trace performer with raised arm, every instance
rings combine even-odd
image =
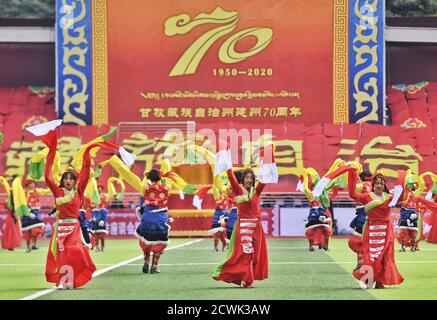
[[[278,179],[278,174],[273,154],[273,146],[269,145],[263,153],[266,155],[261,163],[257,181],[255,174],[250,168],[243,171],[241,179],[241,184],[239,184],[232,169],[232,163],[229,149],[217,153],[215,164],[215,176],[224,171],[226,171],[233,190],[236,195],[235,199],[237,203],[239,216],[234,228],[225,260],[217,267],[213,275],[213,279],[241,285],[247,288],[252,288],[254,280],[262,280],[268,278],[268,270],[267,247],[261,220],[259,205],[260,197],[266,183],[277,183]]]
[[[102,209],[101,205],[106,206],[106,200],[105,195],[101,194],[94,173],[92,177],[91,177],[85,192],[86,198],[87,196],[91,212],[91,218],[89,222],[90,226],[90,233],[92,234],[95,245],[95,251],[97,252],[104,251],[104,239],[108,233],[106,229],[107,217],[107,212],[106,208]]]
[[[181,177],[171,170],[171,165],[168,159],[164,159],[161,164],[161,170],[153,169],[149,172],[145,174],[143,181],[137,176],[124,164],[117,157],[113,157],[106,161],[102,162],[99,166],[101,169],[109,163],[125,181],[144,197],[144,205],[140,208],[136,208],[136,214],[140,222],[135,234],[139,240],[139,244],[144,254],[144,264],[142,269],[143,273],[160,273],[158,266],[159,259],[170,242],[169,237],[170,227],[168,223],[174,220],[167,215],[168,210],[167,205],[169,193],[173,186],[186,193],[193,194],[197,189],[193,186],[185,182]],[[150,267],[151,254],[153,254],[153,259]]]
[[[400,230],[398,240],[401,245],[400,252],[405,252],[406,247],[410,247],[412,252],[416,251],[416,246],[417,242],[420,238],[419,225],[421,220],[417,210],[417,200],[421,195],[425,187],[425,183],[423,177],[419,177],[418,189],[415,185],[415,177],[411,171],[407,169],[404,188],[404,195],[401,204],[399,226]]]
[[[91,230],[96,243],[96,251],[104,252],[105,243],[105,239],[108,234],[107,228],[108,218],[108,202],[114,198],[118,201],[122,201],[124,195],[125,189],[125,185],[123,181],[115,177],[109,177],[107,182],[108,188],[108,194],[105,194],[103,185],[97,185],[98,191],[99,203],[92,209]],[[121,189],[120,193],[117,193],[115,188],[114,183],[120,185]]]
[[[367,219],[363,232],[363,263],[361,267],[353,272],[353,276],[370,288],[376,283],[375,288],[382,289],[386,285],[397,285],[403,282],[404,278],[399,273],[395,262],[394,249],[394,232],[390,220],[391,208],[397,204],[403,193],[402,187],[403,183],[398,184],[394,189],[393,196],[388,191],[385,178],[381,173],[374,176],[372,183],[372,192],[368,193],[360,193],[356,191],[359,165],[348,164],[341,167],[320,180],[314,190],[314,196],[318,196],[329,182],[336,177],[348,172],[348,185],[350,197],[360,203],[365,204],[365,208]],[[402,172],[398,172],[399,174],[398,180],[403,182]]]
[[[314,251],[313,245],[317,245],[320,249],[328,250],[329,240],[332,234],[332,218],[329,210],[330,204],[328,193],[335,185],[335,182],[330,183],[321,194],[319,197],[313,197],[312,190],[320,179],[319,175],[315,169],[311,168],[304,168],[304,172],[299,181],[297,189],[305,194],[309,202],[310,209],[306,224],[305,225],[306,230],[305,235],[308,240],[309,246],[308,251]],[[336,159],[336,160],[328,171],[331,172],[343,164],[345,162],[340,159]]]
[[[215,168],[215,154],[201,146],[192,144],[188,146],[188,150],[192,150],[193,152],[207,161],[211,168],[213,179],[213,185],[212,187],[215,200],[219,196],[226,197],[228,204],[228,216],[223,216],[221,223],[226,222],[226,248],[228,248],[233,229],[238,217],[237,204],[235,200],[236,194],[229,182],[226,171],[216,175],[214,174]],[[202,188],[196,195],[193,200],[193,205],[200,209],[200,204],[202,200],[198,197],[203,197],[206,193],[206,189]],[[243,170],[233,171],[239,184],[241,183],[241,177]],[[221,214],[217,213],[218,215],[213,217],[213,224],[217,225],[220,224],[220,218]]]
[[[25,192],[27,203],[29,207],[30,211],[30,215],[24,215],[22,219],[22,233],[23,237],[26,241],[27,245],[27,252],[38,249],[37,243],[37,239],[39,235],[43,234],[44,228],[44,224],[41,220],[40,216],[40,212],[41,206],[39,196],[42,195],[48,195],[52,192],[48,189],[36,188],[36,181],[32,179],[26,179],[24,182]]]
[[[308,251],[314,251],[313,245],[317,245],[320,249],[328,250],[328,246],[329,238],[332,234],[331,221],[328,209],[322,205],[322,201],[319,196],[316,198],[312,196],[312,191],[319,178],[318,173],[312,168],[305,168],[304,172],[302,184],[304,192],[309,202],[310,209],[305,226],[306,231],[305,235],[308,240]],[[324,197],[327,207],[329,202],[328,197]]]
[[[134,161],[135,157],[119,146],[98,138],[82,147],[76,156],[76,168],[81,168],[78,174],[73,167],[68,167],[61,177],[58,186],[52,174],[57,146],[57,133],[56,128],[63,122],[59,120],[49,121],[26,129],[33,134],[40,137],[49,148],[45,163],[44,173],[45,181],[55,197],[55,202],[58,213],[56,226],[50,242],[46,265],[46,281],[55,283],[58,288],[66,289],[81,287],[90,280],[96,268],[89,254],[89,250],[82,240],[80,226],[78,220],[79,210],[83,201],[84,191],[89,180],[91,163],[91,150],[95,148],[103,148],[115,152],[120,152],[121,156],[130,164]]]

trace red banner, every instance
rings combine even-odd
[[[199,211],[194,209],[190,210],[169,210],[169,216],[175,220],[170,224],[171,227],[170,236],[207,236],[207,232],[211,227],[213,215],[213,210],[203,210]],[[107,228],[109,237],[134,237],[135,231],[139,224],[134,209],[109,209]],[[273,223],[272,208],[261,208],[261,215],[262,223],[266,235],[273,235]],[[48,216],[49,210],[41,210],[41,220],[46,224],[45,228],[44,237],[50,238],[57,218],[53,216]],[[6,211],[0,211],[0,236],[1,238],[6,216]]]

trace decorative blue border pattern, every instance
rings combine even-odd
[[[56,0],[56,55],[57,59],[56,63],[57,83],[57,103],[58,117],[64,120],[66,124],[92,125],[92,31],[92,15],[91,0]]]
[[[381,0],[351,0],[349,10],[349,89],[350,87],[349,103],[350,107],[349,118],[350,123],[365,122],[384,124],[384,94],[385,90],[384,85],[385,81],[384,76],[385,72],[384,67],[385,41],[384,37],[385,19],[385,1]]]

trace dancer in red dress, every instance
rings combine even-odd
[[[46,183],[52,192],[55,199],[56,208],[58,213],[56,226],[50,242],[46,265],[46,278],[48,282],[56,283],[56,287],[64,289],[78,288],[90,281],[96,268],[89,254],[89,249],[82,240],[80,224],[78,220],[79,212],[83,201],[84,193],[90,176],[91,162],[90,151],[94,148],[103,148],[115,152],[120,152],[123,157],[133,161],[134,157],[117,145],[103,141],[85,145],[78,151],[82,158],[79,174],[71,166],[62,175],[59,186],[54,181],[52,174],[57,145],[57,133],[56,129],[63,121],[56,120],[34,126],[26,129],[36,136],[40,136],[49,149],[45,162],[44,175]]]
[[[249,169],[243,171],[241,178],[241,185],[238,183],[233,171],[230,154],[230,150],[220,151],[217,155],[215,163],[216,174],[220,174],[225,168],[233,190],[236,195],[235,199],[238,207],[238,218],[233,231],[225,260],[216,268],[212,279],[242,285],[247,288],[252,288],[254,280],[262,280],[268,278],[268,263],[266,242],[260,216],[259,202],[261,193],[266,183],[276,183],[278,179],[278,175],[273,155],[273,149],[268,149],[265,154],[272,154],[272,164],[265,159],[261,166],[257,180],[253,171]]]
[[[316,197],[328,182],[342,174],[348,172],[348,179],[349,195],[358,202],[365,204],[365,209],[367,217],[367,222],[363,231],[363,253],[364,261],[361,267],[353,272],[353,276],[358,280],[365,284],[370,288],[376,283],[376,288],[381,289],[386,285],[397,285],[403,282],[404,278],[400,274],[395,263],[394,246],[394,231],[391,223],[390,216],[391,207],[393,207],[397,204],[403,193],[402,184],[396,186],[393,195],[389,194],[386,186],[385,177],[381,174],[376,174],[373,179],[372,184],[372,192],[363,194],[356,191],[356,187],[358,176],[357,170],[358,166],[345,165],[323,178],[315,188],[315,195]]]

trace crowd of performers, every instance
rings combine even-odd
[[[312,168],[305,169],[299,187],[307,196],[310,203],[310,212],[306,226],[306,234],[311,248],[314,243],[321,244],[324,249],[323,243],[327,244],[331,234],[329,216],[329,203],[327,193],[335,185],[340,185],[347,188],[350,197],[357,202],[356,211],[356,216],[350,223],[353,233],[348,242],[349,248],[357,254],[357,264],[353,271],[353,276],[368,287],[383,288],[387,285],[399,285],[404,279],[397,269],[394,252],[395,237],[391,217],[392,208],[400,206],[400,218],[398,223],[399,233],[397,239],[401,246],[401,252],[405,251],[406,247],[410,247],[412,252],[418,251],[418,244],[422,235],[422,217],[428,208],[434,212],[432,216],[436,215],[437,206],[435,193],[437,178],[433,173],[427,172],[420,175],[414,174],[410,171],[398,170],[397,184],[389,191],[385,177],[381,171],[375,172],[363,171],[359,162],[346,162],[338,158],[322,179]],[[425,197],[421,197],[426,185],[424,179],[427,175],[432,178],[432,186]],[[437,230],[435,224],[430,231],[428,242],[435,243],[433,239]],[[313,228],[321,229],[314,233]]]
[[[7,201],[0,204],[8,209],[2,240],[2,248],[12,250],[21,246],[21,239],[26,240],[26,252],[38,250],[37,239],[45,230],[40,214],[41,206],[40,196],[52,194],[55,204],[51,214],[56,214],[56,222],[48,250],[45,275],[48,282],[55,283],[58,288],[78,288],[89,282],[96,269],[88,250],[104,251],[107,232],[108,214],[107,205],[112,199],[121,200],[127,183],[142,196],[143,202],[135,211],[139,223],[135,233],[144,256],[143,273],[160,274],[158,266],[160,258],[168,245],[172,219],[168,214],[167,203],[172,189],[179,190],[180,194],[194,195],[193,204],[200,209],[202,199],[208,191],[213,194],[216,205],[209,233],[213,239],[214,251],[226,251],[226,256],[212,274],[213,279],[252,288],[255,280],[262,280],[268,278],[268,263],[266,242],[260,216],[260,198],[266,183],[277,183],[278,177],[274,156],[274,148],[271,144],[261,152],[261,164],[257,176],[251,168],[233,171],[229,149],[222,150],[215,154],[197,145],[190,146],[191,150],[210,164],[213,176],[213,185],[199,189],[188,183],[172,170],[170,162],[164,158],[159,169],[152,169],[139,177],[129,169],[136,158],[120,146],[107,141],[114,130],[85,144],[74,157],[69,167],[61,175],[60,170],[60,156],[57,151],[57,128],[61,123],[60,119],[28,128],[29,132],[41,139],[47,147],[36,154],[30,161],[29,170],[30,179],[13,178],[12,186],[1,176],[0,183],[7,193]],[[357,257],[357,264],[352,275],[369,287],[382,288],[386,285],[398,285],[404,280],[397,268],[394,253],[395,235],[391,220],[391,209],[400,206],[399,233],[397,239],[403,252],[409,247],[412,252],[419,251],[419,242],[422,238],[422,219],[427,209],[437,213],[437,176],[429,171],[420,175],[407,171],[398,171],[397,185],[389,191],[384,173],[364,171],[360,163],[354,161],[346,162],[338,158],[322,179],[314,168],[305,168],[296,188],[308,197],[309,213],[305,226],[309,252],[315,251],[314,247],[328,251],[333,225],[332,200],[340,187],[347,190],[350,197],[356,201],[356,215],[349,225],[354,230],[347,243]],[[97,182],[102,170],[109,165],[120,176],[108,178],[108,194],[104,193],[104,187]],[[432,214],[431,228],[427,241],[431,243],[437,243],[437,214]],[[93,158],[101,148],[115,154],[97,165],[93,162]],[[37,188],[35,183],[44,177],[47,189]],[[430,177],[433,183],[432,188],[426,189],[425,177]],[[116,191],[116,183],[122,191]],[[370,269],[373,277],[367,277]],[[427,190],[426,198],[421,196]]]

